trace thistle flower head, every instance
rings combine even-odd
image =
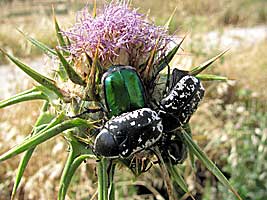
[[[148,21],[144,15],[138,13],[136,9],[131,9],[126,2],[118,3],[120,2],[114,2],[105,6],[103,10],[99,11],[96,17],[93,17],[86,8],[79,13],[75,25],[68,30],[63,32],[65,36],[69,37],[71,44],[68,48],[71,54],[79,58],[83,53],[87,53],[90,57],[94,57],[97,48],[99,47],[98,54],[100,62],[104,66],[111,64],[128,64],[135,66],[142,64],[149,56],[151,51],[155,48],[159,56],[164,54],[168,43],[170,42],[171,38],[167,33],[166,28],[154,25]]]

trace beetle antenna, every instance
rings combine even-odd
[[[144,173],[148,171],[152,168],[154,163],[152,162],[154,161],[149,161],[148,167],[147,165],[146,168],[143,170],[141,171]]]

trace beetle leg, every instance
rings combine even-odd
[[[159,164],[159,160],[155,160],[157,161],[151,161],[153,165],[155,165]]]
[[[155,156],[156,156],[157,160],[155,161],[151,161],[156,164],[160,164],[161,163],[160,160],[159,156],[155,149],[153,148],[150,149]]]
[[[77,118],[83,116],[85,114],[90,113],[103,112],[102,108],[100,107],[96,107],[98,108],[85,108],[85,112],[84,110],[83,112],[78,114],[74,116],[70,116],[70,118]]]
[[[101,111],[105,113],[103,114],[107,114],[108,112],[108,111],[102,103],[100,103],[100,108],[103,110]]]
[[[145,166],[147,167],[141,172],[146,172],[150,170],[152,167],[154,163],[152,162],[154,161],[150,161],[148,165],[149,166]]]
[[[144,167],[145,163],[145,158],[142,158],[141,161],[141,171],[143,172]]]

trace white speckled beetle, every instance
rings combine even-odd
[[[159,117],[157,113],[149,108],[143,108],[130,112],[124,113],[116,117],[111,118],[110,120],[106,122],[103,128],[97,136],[95,140],[94,147],[95,153],[101,156],[112,158],[120,157],[125,158],[137,152],[145,149],[152,146],[161,138],[163,129],[162,122],[161,118]]]
[[[171,85],[168,92],[160,102],[160,106],[159,115],[162,119],[162,121],[164,128],[164,132],[169,132],[181,126],[182,125],[187,123],[192,115],[196,110],[200,101],[203,98],[205,90],[202,85],[199,79],[195,77],[188,74],[188,72],[182,71],[174,68],[172,75],[172,80]]]

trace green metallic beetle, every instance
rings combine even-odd
[[[161,137],[163,127],[161,121],[156,112],[146,107],[146,96],[142,81],[138,74],[133,67],[127,66],[111,66],[107,72],[103,75],[102,80],[105,102],[109,119],[96,137],[94,144],[94,150],[97,155],[113,158],[118,157],[124,158],[144,149],[146,149],[154,145]]]
[[[111,66],[106,73],[102,76],[102,83],[104,94],[105,102],[108,113],[108,117],[110,118],[113,116],[118,116],[123,113],[133,111],[142,108],[146,106],[146,97],[144,87],[140,77],[136,71],[134,67],[128,66],[117,65],[115,66]]]

